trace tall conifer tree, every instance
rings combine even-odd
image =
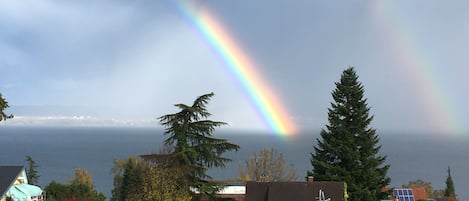
[[[390,183],[390,178],[386,175],[390,166],[384,164],[386,156],[378,156],[380,150],[379,139],[375,129],[369,127],[373,117],[369,115],[369,108],[364,97],[364,89],[362,84],[358,81],[358,77],[352,66],[344,71],[341,76],[340,81],[336,83],[336,88],[332,93],[333,101],[328,111],[328,120],[329,124],[321,131],[320,135],[322,139],[316,139],[317,143],[311,156],[312,171],[308,171],[308,176],[312,176],[318,181],[343,181],[347,183],[349,193],[351,201],[375,201],[385,197],[385,194],[381,192],[384,187]]]
[[[183,104],[176,104],[180,111],[173,114],[169,114],[159,117],[160,122],[166,129],[165,135],[169,136],[164,142],[166,146],[174,147],[174,151],[169,155],[170,159],[170,168],[176,168],[182,171],[189,186],[197,188],[201,194],[212,195],[218,191],[220,186],[212,182],[206,180],[211,178],[207,173],[208,168],[217,167],[224,167],[226,162],[230,162],[231,159],[223,157],[222,154],[229,151],[239,151],[239,146],[228,141],[229,140],[216,138],[213,135],[215,128],[227,124],[219,121],[214,121],[207,119],[211,114],[207,111],[206,106],[214,93],[209,93],[198,97],[191,106]],[[144,158],[151,158],[151,154],[150,157],[144,155]],[[152,157],[156,159],[159,157]]]
[[[34,160],[33,160],[31,156],[27,155],[26,158],[26,162],[28,163],[27,172],[28,183],[32,185],[38,185],[38,181],[40,177],[37,171],[38,166]]]
[[[447,178],[445,184],[446,182],[446,187],[444,191],[444,195],[447,200],[450,201],[455,201],[457,200],[456,197],[454,184],[452,179],[450,167],[448,165],[447,174],[448,172]]]

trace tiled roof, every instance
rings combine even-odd
[[[417,188],[412,188],[412,190],[414,194],[414,199],[417,200],[426,200],[428,199],[426,193],[425,188],[421,187]]]
[[[14,182],[17,176],[20,174],[24,167],[22,166],[0,166],[0,198],[3,197],[6,192],[9,188]]]

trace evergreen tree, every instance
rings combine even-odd
[[[380,149],[379,140],[376,130],[370,127],[373,116],[369,116],[369,108],[364,97],[364,92],[363,85],[358,81],[358,77],[352,67],[344,70],[341,76],[340,81],[336,83],[336,88],[332,93],[333,101],[328,111],[328,120],[329,124],[321,131],[320,135],[322,139],[316,139],[317,143],[311,156],[312,171],[308,171],[308,176],[312,176],[318,181],[343,181],[347,184],[351,201],[376,201],[387,196],[381,190],[390,183],[390,178],[386,176],[390,165],[383,165],[387,156],[379,156],[378,153]]]
[[[175,104],[181,110],[176,113],[162,116],[158,119],[165,128],[165,134],[170,136],[164,141],[165,145],[170,146],[174,148],[173,152],[168,156],[170,157],[169,164],[170,168],[178,168],[185,176],[185,181],[191,187],[197,188],[201,194],[212,195],[219,190],[220,186],[212,182],[206,182],[211,178],[206,172],[208,168],[217,167],[224,167],[226,163],[232,160],[221,155],[228,151],[239,151],[239,146],[231,143],[224,139],[213,138],[214,129],[227,123],[207,119],[211,114],[206,110],[206,105],[214,94],[210,93],[201,96],[196,99],[191,106],[183,104]]]
[[[38,181],[40,176],[39,175],[36,169],[38,166],[34,160],[33,160],[31,156],[27,155],[29,156],[26,156],[26,160],[28,164],[27,170],[26,171],[27,173],[28,183],[32,185],[38,185]]]
[[[4,98],[2,94],[0,92],[0,122],[5,120],[8,119],[13,118],[13,116],[14,115],[10,114],[9,115],[4,112],[5,109],[9,107],[8,103]]]
[[[129,159],[127,163],[125,164],[123,173],[123,177],[120,190],[121,200],[123,201],[130,200],[129,197],[131,197],[139,192],[140,190],[138,187],[142,186],[142,182],[144,175],[144,171],[142,167],[142,165],[138,159],[137,160]]]
[[[456,197],[454,184],[452,179],[450,167],[448,165],[447,173],[448,173],[446,181],[446,187],[444,191],[444,197],[449,201],[453,201],[457,200]]]

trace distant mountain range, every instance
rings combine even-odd
[[[7,111],[7,112],[12,113],[16,116],[79,116],[82,114],[86,112],[87,111],[83,108],[76,106],[61,106],[41,105],[11,105],[10,109],[9,107]]]
[[[125,126],[148,127],[158,127],[159,125],[158,120],[129,120],[107,119],[102,119],[90,116],[15,116],[14,118],[1,123],[5,125],[16,126]]]
[[[7,113],[13,113],[14,118],[1,123],[5,125],[26,126],[30,125],[33,126],[146,126],[159,126],[158,121],[154,118],[143,119],[141,118],[115,118],[105,117],[97,112],[89,112],[94,110],[71,106],[11,106],[7,111]]]

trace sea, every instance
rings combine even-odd
[[[105,194],[109,199],[113,185],[113,177],[111,171],[115,160],[144,154],[157,153],[161,150],[163,141],[166,137],[162,128],[120,127],[60,127],[0,126],[0,165],[27,165],[25,159],[28,154],[39,165],[37,169],[40,175],[39,184],[44,187],[53,180],[64,183],[73,178],[73,169],[78,168],[84,168],[88,170],[93,178],[96,190]],[[444,189],[447,176],[447,170],[450,166],[456,192],[460,201],[469,201],[469,138],[460,136],[402,133],[378,133],[382,147],[380,155],[387,155],[386,163],[391,165],[388,175],[391,179],[390,187],[399,187],[409,181],[420,179],[432,183],[434,189]],[[240,145],[241,149],[237,152],[231,152],[224,154],[233,161],[226,164],[225,168],[210,169],[209,174],[216,180],[234,180],[239,174],[239,164],[250,158],[253,152],[266,148],[273,148],[284,155],[287,164],[293,164],[300,181],[306,176],[306,172],[312,169],[310,161],[311,153],[319,135],[319,131],[306,132],[292,136],[281,136],[269,133],[226,130],[218,130],[214,133],[215,137],[227,139],[231,142]]]

